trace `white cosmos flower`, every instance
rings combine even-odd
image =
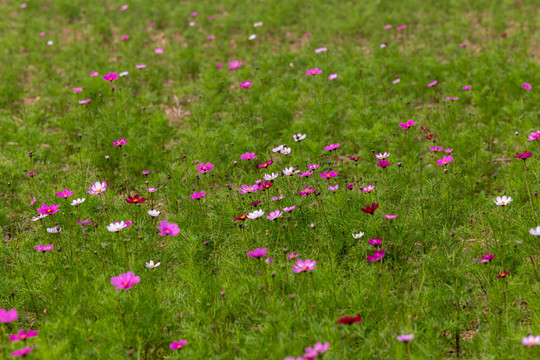
[[[291,152],[291,148],[283,147],[283,149],[281,151],[282,154],[289,154]]]
[[[247,217],[254,220],[259,218],[263,216],[264,215],[264,211],[261,209],[257,210],[254,210],[256,211],[247,214]]]
[[[499,206],[505,206],[514,200],[510,197],[505,196],[499,197],[498,195],[494,201],[495,204]]]
[[[537,228],[531,228],[529,231],[530,234],[536,236],[540,236],[540,226],[535,227]]]
[[[76,207],[83,203],[85,200],[85,198],[77,198],[77,199],[72,201],[71,204],[72,206],[76,206]]]
[[[295,141],[298,142],[302,141],[303,140],[308,136],[305,134],[297,133],[299,134],[294,134],[292,135]]]
[[[160,215],[160,211],[154,210],[150,210],[146,213],[152,217],[156,217]]]
[[[291,168],[286,168],[283,170],[283,174],[289,176],[296,174],[295,173],[295,172],[293,168],[294,167],[289,167]]]
[[[382,153],[380,153],[375,155],[376,158],[380,160],[381,160],[385,159],[390,156],[390,153],[386,152]]]
[[[251,40],[252,40],[256,39],[256,35],[255,34],[251,34],[253,35],[250,35],[248,39]]]
[[[132,223],[128,221],[126,222],[122,221],[120,222],[116,221],[118,222],[111,223],[111,224],[107,226],[107,230],[111,232],[118,232],[125,228],[129,227],[131,224]]]
[[[57,233],[61,232],[62,228],[58,226],[51,228],[47,228],[47,232],[50,233]]]
[[[42,219],[48,216],[48,214],[40,214],[37,216],[32,218],[32,221],[37,221]]]
[[[160,266],[160,262],[159,262],[155,264],[154,264],[153,260],[149,260],[151,261],[145,263],[145,266],[148,268],[155,268],[159,266]]]
[[[119,77],[124,77],[128,75],[130,73],[126,72],[121,72],[120,74],[119,72]]]
[[[50,40],[48,42],[47,40],[47,45],[50,46],[54,45],[54,42]]]
[[[358,239],[362,238],[364,235],[364,233],[362,232],[357,233],[359,234],[354,234],[354,233],[352,234],[353,238]]]
[[[283,144],[284,145],[280,145],[277,147],[273,148],[273,150],[272,150],[274,153],[281,152],[285,145]]]
[[[270,175],[265,173],[263,177],[266,181],[270,181],[276,179],[279,175],[280,174],[274,173],[273,173]]]
[[[263,25],[263,22],[257,22],[252,25],[255,27],[259,27]]]

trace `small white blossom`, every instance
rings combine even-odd
[[[266,181],[270,181],[275,179],[280,175],[276,173],[271,173],[271,175],[265,173],[263,177]]]
[[[82,204],[85,200],[85,198],[79,198],[77,199],[72,201],[71,204],[72,206],[76,206],[76,207]]]
[[[531,228],[529,231],[530,234],[536,236],[540,236],[540,226],[535,227],[537,228]]]
[[[159,262],[155,264],[154,264],[153,260],[149,260],[151,261],[145,263],[145,266],[148,268],[155,268],[159,266],[160,266],[160,262]]]
[[[353,233],[352,235],[354,239],[359,239],[363,237],[364,235],[364,233],[362,232],[357,233],[359,234],[355,234]]]
[[[251,34],[253,35],[250,35],[248,39],[251,40],[252,40],[256,39],[256,35],[255,34]]]
[[[254,220],[259,218],[263,216],[264,215],[264,211],[261,209],[257,210],[254,210],[256,211],[247,214],[247,217]]]
[[[501,197],[498,196],[494,201],[495,204],[499,206],[505,206],[509,204],[509,203],[513,201],[514,200],[510,197],[505,196]]]
[[[160,211],[154,210],[150,210],[146,213],[152,217],[156,217],[160,215]]]
[[[57,233],[61,232],[62,228],[58,226],[51,228],[47,228],[47,232],[53,234],[53,233]]]
[[[286,168],[283,170],[283,174],[289,176],[294,175],[295,173],[295,169],[294,171],[293,167],[289,167],[291,168]]]

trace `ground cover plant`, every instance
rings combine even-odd
[[[540,3],[533,1],[454,0],[442,1],[299,1],[95,1],[0,1],[2,80],[0,86],[0,222],[2,229],[0,280],[0,353],[2,358],[59,359],[536,359],[540,357],[539,238],[540,145],[539,88]]]

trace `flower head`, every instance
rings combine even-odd
[[[145,266],[148,268],[155,268],[160,266],[160,262],[156,263],[153,262],[153,260],[149,260],[151,261],[145,263]]]
[[[314,358],[319,356],[326,352],[329,348],[329,344],[328,342],[323,344],[321,342],[317,342],[312,348],[310,347],[305,348],[306,353],[303,355],[307,358]]]
[[[316,261],[308,259],[304,260],[298,259],[297,260],[296,264],[292,266],[292,270],[296,273],[309,272],[313,271],[316,267]]]
[[[512,197],[502,196],[503,197],[497,196],[495,200],[494,198],[494,203],[498,206],[505,206],[509,204],[509,203],[513,201]]]
[[[362,187],[362,191],[366,193],[370,193],[374,190],[375,186],[370,184],[371,185],[369,185]]]
[[[383,160],[389,157],[390,155],[391,154],[385,151],[386,152],[382,153],[375,154],[375,157],[380,160]]]
[[[135,284],[136,284],[140,282],[140,277],[135,275],[133,272],[129,271],[127,273],[118,275],[117,277],[112,277],[110,281],[112,285],[116,287],[115,291],[116,290],[126,289],[125,290],[132,288],[131,287]]]
[[[109,232],[118,232],[128,227],[132,224],[130,221],[125,222],[123,221],[119,221],[121,222],[115,221],[117,222],[112,223],[106,227]]]
[[[306,138],[308,136],[305,134],[297,133],[299,134],[293,134],[292,136],[295,141],[296,142],[300,142]]]
[[[398,214],[385,214],[384,217],[386,220],[390,220],[389,221],[394,219],[398,217]]]
[[[261,209],[259,209],[247,214],[247,218],[254,220],[259,218],[263,216],[264,215],[264,211]]]
[[[105,182],[96,182],[96,183],[90,185],[90,190],[87,191],[89,195],[90,194],[100,194],[106,190],[107,188],[107,183]]]
[[[194,193],[188,196],[193,199],[198,200],[202,198],[206,195],[206,192],[202,190],[198,193],[196,192],[198,191],[194,191]]]
[[[245,153],[246,154],[242,154],[240,157],[241,160],[248,160],[255,159],[255,153]]]
[[[417,122],[412,120],[408,120],[408,121],[404,123],[400,123],[399,126],[406,130],[415,125]]]
[[[324,147],[324,149],[328,151],[332,151],[337,149],[342,145],[340,144],[331,144]]]
[[[495,255],[488,253],[486,255],[482,256],[482,258],[478,260],[477,261],[481,263],[485,263],[490,262],[495,258]]]
[[[532,88],[531,84],[529,83],[523,83],[521,87],[524,89],[529,90],[533,89]]]
[[[535,132],[534,131],[529,135],[527,140],[530,141],[539,140],[540,138],[540,130],[539,130]]]
[[[283,214],[283,212],[278,209],[274,210],[276,211],[270,212],[268,213],[270,214],[265,217],[269,220],[274,220],[281,217]]]
[[[181,340],[177,341],[175,340],[174,342],[169,345],[172,350],[177,350],[181,348],[186,345],[187,341],[185,340]]]
[[[249,257],[254,258],[260,258],[265,256],[267,252],[267,248],[256,248],[252,251],[249,251],[248,254]]]
[[[11,355],[15,357],[24,357],[33,351],[33,348],[29,347],[24,347],[26,348],[21,349],[11,352]]]
[[[49,206],[44,203],[40,206],[42,207],[37,209],[38,213],[42,214],[51,215],[60,211],[59,207],[61,206],[52,204]]]
[[[119,78],[117,73],[110,73],[103,76],[104,81],[105,80],[111,82]]]
[[[306,71],[306,75],[308,76],[317,75],[322,73],[322,69],[321,71],[319,68],[315,68],[313,69],[309,69]]]
[[[373,238],[369,240],[368,243],[373,246],[377,246],[381,244],[382,243],[382,239],[378,238]]]
[[[338,320],[337,324],[341,324],[342,325],[346,324],[348,325],[356,323],[360,323],[362,320],[361,314],[353,317],[343,317]]]
[[[15,309],[7,310],[3,308],[0,308],[0,323],[4,323],[5,324],[10,323],[17,320],[18,318],[18,313]]]
[[[248,88],[252,86],[254,84],[249,80],[248,80],[244,82],[241,82],[239,86],[242,88]]]
[[[111,143],[115,146],[120,147],[126,144],[127,143],[127,139],[121,138],[123,139],[117,139]]]
[[[58,192],[55,194],[59,197],[66,198],[70,197],[73,193],[73,191],[70,191],[66,189],[60,192]]]
[[[540,226],[535,227],[537,228],[531,228],[529,231],[530,234],[534,236],[540,236]]]
[[[320,173],[320,176],[323,178],[330,178],[338,176],[338,173],[333,170],[329,172],[328,171],[324,171],[324,173]]]
[[[233,70],[238,68],[243,65],[243,63],[236,60],[229,63],[229,69]]]
[[[441,166],[444,166],[448,164],[453,160],[451,155],[447,156],[443,156],[443,158],[439,160],[437,160],[437,164]]]
[[[510,273],[506,270],[504,270],[504,271],[496,275],[498,276],[495,277],[500,278],[504,278]]]
[[[139,204],[143,203],[148,199],[144,198],[141,198],[139,194],[136,194],[136,195],[132,197],[133,196],[129,196],[127,197],[129,198],[125,199],[126,203],[135,204]]]
[[[527,337],[522,338],[522,344],[525,346],[529,347],[537,345],[540,345],[540,335],[536,336],[530,335]]]
[[[39,330],[30,330],[26,331],[21,331],[16,334],[10,334],[9,339],[11,342],[15,342],[28,339],[29,338],[35,337],[39,334]]]
[[[169,223],[165,220],[161,222],[159,226],[155,226],[160,232],[157,234],[163,236],[169,235],[171,236],[175,236],[179,234],[180,230],[177,224],[171,223]]]
[[[404,334],[397,336],[397,340],[401,342],[407,342],[411,341],[414,337],[414,334]]]
[[[390,163],[386,160],[382,160],[378,161],[376,165],[379,167],[380,167],[384,169],[389,166],[390,166]]]
[[[516,152],[516,156],[513,157],[516,158],[521,159],[525,161],[528,158],[532,157],[532,153],[528,152],[526,150],[521,154],[518,152]]]
[[[385,250],[383,249],[379,249],[381,250],[376,250],[373,255],[368,255],[366,259],[370,262],[375,262],[381,260],[384,256],[385,254]]]
[[[72,206],[76,206],[76,207],[83,203],[85,200],[85,198],[79,198],[77,199],[72,201],[71,204]]]
[[[371,214],[373,215],[375,211],[376,211],[379,206],[379,204],[377,203],[372,203],[371,205],[367,205],[363,208],[361,208],[361,211],[367,214]]]

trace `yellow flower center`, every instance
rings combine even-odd
[[[302,267],[303,270],[307,270],[307,267],[305,266]]]
[[[47,209],[47,212],[51,212],[51,209]]]

